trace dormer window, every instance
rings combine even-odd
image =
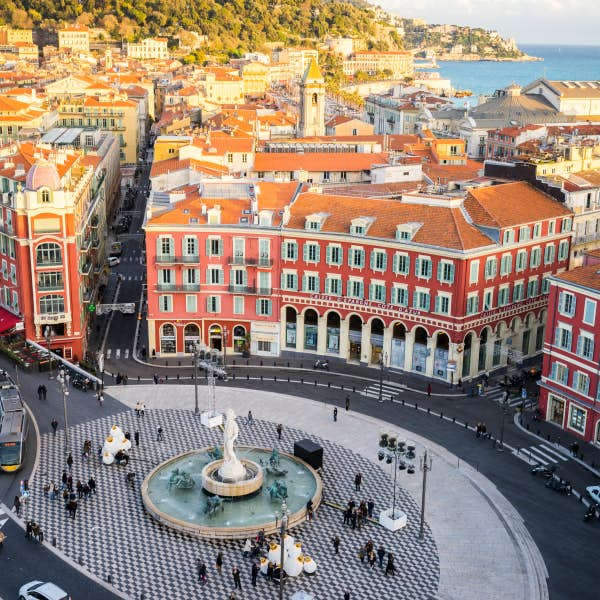
[[[271,211],[260,211],[259,214],[259,225],[262,226],[271,226],[272,224],[273,216],[273,212]]]
[[[45,204],[50,203],[51,199],[51,195],[49,190],[48,189],[44,189],[39,192],[39,202]]]
[[[373,218],[361,217],[351,221],[350,234],[362,236],[366,235],[367,230],[374,220]]]
[[[305,222],[305,230],[316,231],[320,231],[322,227],[325,220],[329,215],[325,213],[316,213],[307,216]]]
[[[422,223],[412,222],[410,223],[404,223],[397,226],[396,233],[396,240],[406,240],[404,241],[412,240],[415,235],[422,225]]]
[[[210,208],[207,212],[208,220],[208,225],[217,225],[221,224],[221,211],[220,207]]]
[[[318,231],[321,227],[321,223],[317,220],[307,219],[305,226],[305,229],[310,230],[314,230]]]

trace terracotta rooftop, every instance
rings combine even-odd
[[[600,291],[600,265],[597,264],[588,266],[578,267],[574,269],[554,275],[554,278],[588,288],[595,290]]]
[[[466,165],[446,165],[427,162],[423,162],[423,172],[436,184],[439,180],[444,183],[469,180],[478,177],[483,170],[483,166],[481,163],[467,159]]]
[[[167,173],[190,169],[216,177],[229,173],[227,167],[222,166],[211,162],[192,159],[186,159],[170,158],[160,161],[154,162],[151,168],[150,177],[154,177]]]
[[[417,243],[456,250],[467,250],[491,246],[494,242],[467,221],[464,214],[459,207],[404,203],[398,200],[357,198],[355,197],[313,193],[301,193],[291,207],[291,217],[285,229],[299,229],[304,230],[306,217],[315,213],[329,213],[322,226],[322,231],[333,233],[349,233],[352,219],[365,217],[374,219],[367,232],[367,238],[379,238],[395,240],[397,225],[416,222],[422,224],[412,239]]]
[[[478,225],[496,228],[509,227],[573,214],[564,205],[525,182],[516,182],[469,190],[464,205],[474,223]]]

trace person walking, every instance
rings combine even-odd
[[[39,400],[41,401],[43,398],[42,389],[42,385],[40,384],[37,389],[38,399]]]
[[[431,383],[428,383],[427,386],[427,396],[429,397],[431,396],[432,388]]]
[[[161,426],[158,426],[157,431],[157,441],[163,441],[164,437],[163,436],[163,430]]]
[[[104,402],[104,396],[102,391],[101,390],[98,394],[97,399],[99,406],[102,407]]]
[[[140,436],[139,431],[135,431],[134,436],[135,445],[138,446],[139,446],[139,444]]]
[[[158,374],[156,373],[155,372],[153,376],[154,384],[158,384],[159,378]]]
[[[56,418],[54,416],[51,422],[51,427],[53,431],[53,435],[55,436],[57,431],[58,426],[58,422]]]
[[[248,425],[252,425],[253,423],[253,416],[251,410],[249,410],[248,413],[247,419]]]
[[[73,462],[74,462],[72,455],[72,453],[69,453],[68,457],[66,462],[68,467],[69,471],[72,471]]]
[[[372,498],[369,498],[368,502],[367,503],[367,510],[368,518],[372,518],[375,504]]]
[[[347,589],[344,594],[344,600],[350,600],[351,596],[350,597],[350,593]]]
[[[90,490],[90,494],[96,494],[96,483],[93,477],[90,477],[89,481],[88,479],[88,485]]]
[[[333,418],[334,422],[338,422],[337,421],[338,410],[337,407],[334,407],[333,412]]]
[[[223,557],[222,552],[219,552],[217,556],[215,565],[217,570],[219,574],[220,575],[222,571],[223,559]]]
[[[145,415],[145,404],[143,403],[141,403],[140,413],[140,417],[143,418]]]
[[[19,518],[20,515],[21,507],[21,501],[19,496],[17,494],[14,499],[14,510],[16,514]]]
[[[254,563],[253,561],[251,571],[251,576],[252,586],[256,588],[256,583],[258,574],[259,572],[259,568],[255,561]]]
[[[274,570],[274,566],[272,561],[269,561],[267,567],[267,580],[269,581],[273,581]]]
[[[358,472],[355,476],[354,482],[355,484],[355,491],[360,492],[361,488],[362,478],[362,476],[360,472]]]
[[[347,394],[345,400],[345,410],[348,411],[350,406],[350,398]]]
[[[276,429],[278,436],[278,440],[281,440],[282,433],[283,427],[281,423],[279,423],[276,428]]]
[[[232,574],[234,582],[234,589],[238,589],[242,590],[240,574],[239,570],[237,566],[234,566],[232,570]]]
[[[199,559],[197,559],[198,577],[199,582],[205,584],[207,581],[207,569],[205,563],[203,562]]]
[[[137,417],[139,418],[140,417],[140,413],[141,403],[139,402],[138,401],[135,405],[134,409],[136,416]]]
[[[371,550],[368,554],[368,561],[371,568],[372,569],[375,567],[376,557],[374,550]]]
[[[383,569],[383,561],[385,557],[386,553],[385,549],[384,549],[383,545],[380,545],[377,551],[377,555],[379,563],[379,567]]]
[[[385,573],[386,577],[391,574],[391,575],[395,575],[394,556],[392,553],[388,553],[388,558]]]
[[[335,535],[332,541],[335,553],[335,554],[339,554],[340,539],[338,535]]]

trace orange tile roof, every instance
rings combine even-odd
[[[321,231],[336,233],[349,233],[352,219],[363,217],[375,218],[367,232],[367,238],[379,238],[396,240],[396,226],[404,223],[417,222],[422,224],[413,238],[414,242],[433,246],[458,250],[465,250],[491,246],[494,242],[475,227],[467,222],[463,213],[459,207],[437,206],[404,203],[398,200],[358,198],[354,197],[312,193],[301,193],[291,207],[291,217],[286,228],[304,230],[306,217],[319,212],[329,214],[322,227]]]
[[[177,171],[191,169],[217,177],[228,172],[227,167],[206,161],[202,161],[194,159],[186,159],[170,158],[160,161],[154,162],[151,168],[150,177],[155,177],[159,175]]]
[[[310,172],[333,171],[355,171],[370,170],[374,164],[388,164],[388,153],[321,153],[317,152],[305,153],[270,153],[260,152],[255,155],[253,171],[257,172],[305,170]]]
[[[436,183],[440,180],[443,183],[469,180],[478,177],[483,170],[483,165],[477,161],[467,160],[467,164],[463,165],[446,165],[427,162],[423,163],[423,171],[430,179]]]
[[[554,275],[554,277],[563,281],[595,290],[600,291],[600,265],[596,264],[594,265],[580,267]]]
[[[193,138],[192,145],[201,148],[206,152],[210,152],[211,147],[217,151],[210,154],[223,155],[228,152],[239,153],[249,153],[253,151],[254,145],[254,139],[250,136],[246,135],[239,131],[233,136],[227,133],[218,131],[214,131],[210,133],[208,143],[206,138]]]
[[[28,109],[29,105],[25,103],[6,96],[4,95],[0,95],[0,112],[9,112],[22,111]]]
[[[355,184],[326,187],[326,193],[329,194],[351,196],[355,197],[376,198],[398,196],[405,193],[419,190],[423,185],[423,181],[410,181],[374,184],[370,183],[366,184]]]
[[[476,225],[498,228],[514,226],[573,214],[564,205],[525,182],[516,182],[493,186],[477,188],[469,191],[464,203],[465,208]]]
[[[148,220],[147,227],[173,225],[190,225],[190,219],[197,219],[198,224],[207,224],[207,215],[202,215],[202,204],[209,209],[217,205],[221,207],[221,223],[228,224],[238,224],[241,217],[245,216],[243,211],[250,209],[250,197],[242,197],[234,199],[228,198],[205,198],[198,195],[197,185],[189,189],[189,196],[177,204],[175,208],[160,213]],[[279,213],[285,206],[289,205],[298,187],[297,182],[281,183],[261,182],[258,186],[258,210],[270,210],[274,211],[273,225],[278,225],[282,222]]]
[[[410,144],[417,144],[419,140],[418,136],[413,134],[408,134],[404,135],[390,135],[387,137],[388,147],[391,150],[395,150],[402,151],[405,149],[405,145]]]

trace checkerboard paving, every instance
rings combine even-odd
[[[222,442],[222,431],[204,428],[189,410],[148,410],[142,419],[130,411],[81,424],[69,430],[69,441],[74,455],[73,480],[95,477],[98,494],[80,502],[75,520],[69,518],[61,499],[51,500],[43,495],[43,484],[52,480],[59,483],[65,463],[62,434],[42,436],[41,461],[27,515],[41,525],[49,542],[53,537],[62,551],[104,580],[110,576],[115,586],[132,597],[156,600],[203,598],[214,600],[227,599],[233,587],[231,570],[236,564],[241,572],[243,590],[236,598],[269,599],[278,597],[278,587],[259,576],[257,588],[250,586],[251,560],[242,557],[243,541],[209,541],[175,532],[161,525],[145,512],[138,485],[154,467],[178,453]],[[418,540],[419,508],[408,494],[400,487],[398,504],[408,515],[408,526],[395,534],[371,523],[356,532],[343,525],[341,511],[322,504],[313,521],[294,528],[291,533],[301,541],[306,552],[314,558],[318,566],[316,574],[290,578],[286,583],[286,598],[297,590],[311,591],[320,600],[342,599],[345,588],[351,591],[353,600],[400,599],[412,600],[433,598],[438,588],[439,564],[435,541],[427,527],[424,541]],[[285,428],[279,448],[293,454],[293,440],[309,438],[324,447],[324,499],[344,505],[351,496],[356,500],[374,498],[375,512],[390,505],[391,482],[389,473],[366,459],[340,446],[296,429]],[[84,439],[90,439],[96,451],[114,423],[126,431],[140,431],[140,446],[132,448],[129,468],[102,465],[95,451],[87,462],[81,456]],[[397,574],[388,578],[377,566],[374,570],[358,559],[358,550],[369,538],[395,554]],[[240,425],[239,445],[273,447],[277,437],[274,423],[254,419],[253,425],[246,425],[243,418],[237,418]],[[208,582],[203,586],[197,582],[196,558],[203,560],[208,568]],[[129,469],[137,472],[137,490],[131,490],[124,479]],[[224,556],[223,574],[219,576],[214,567],[215,557],[220,550]],[[354,490],[354,475],[359,470],[363,476],[361,493]],[[336,533],[341,539],[340,554],[335,556],[331,541]],[[156,430],[160,424],[164,431],[164,441],[156,442]],[[402,472],[399,477],[413,476]]]

